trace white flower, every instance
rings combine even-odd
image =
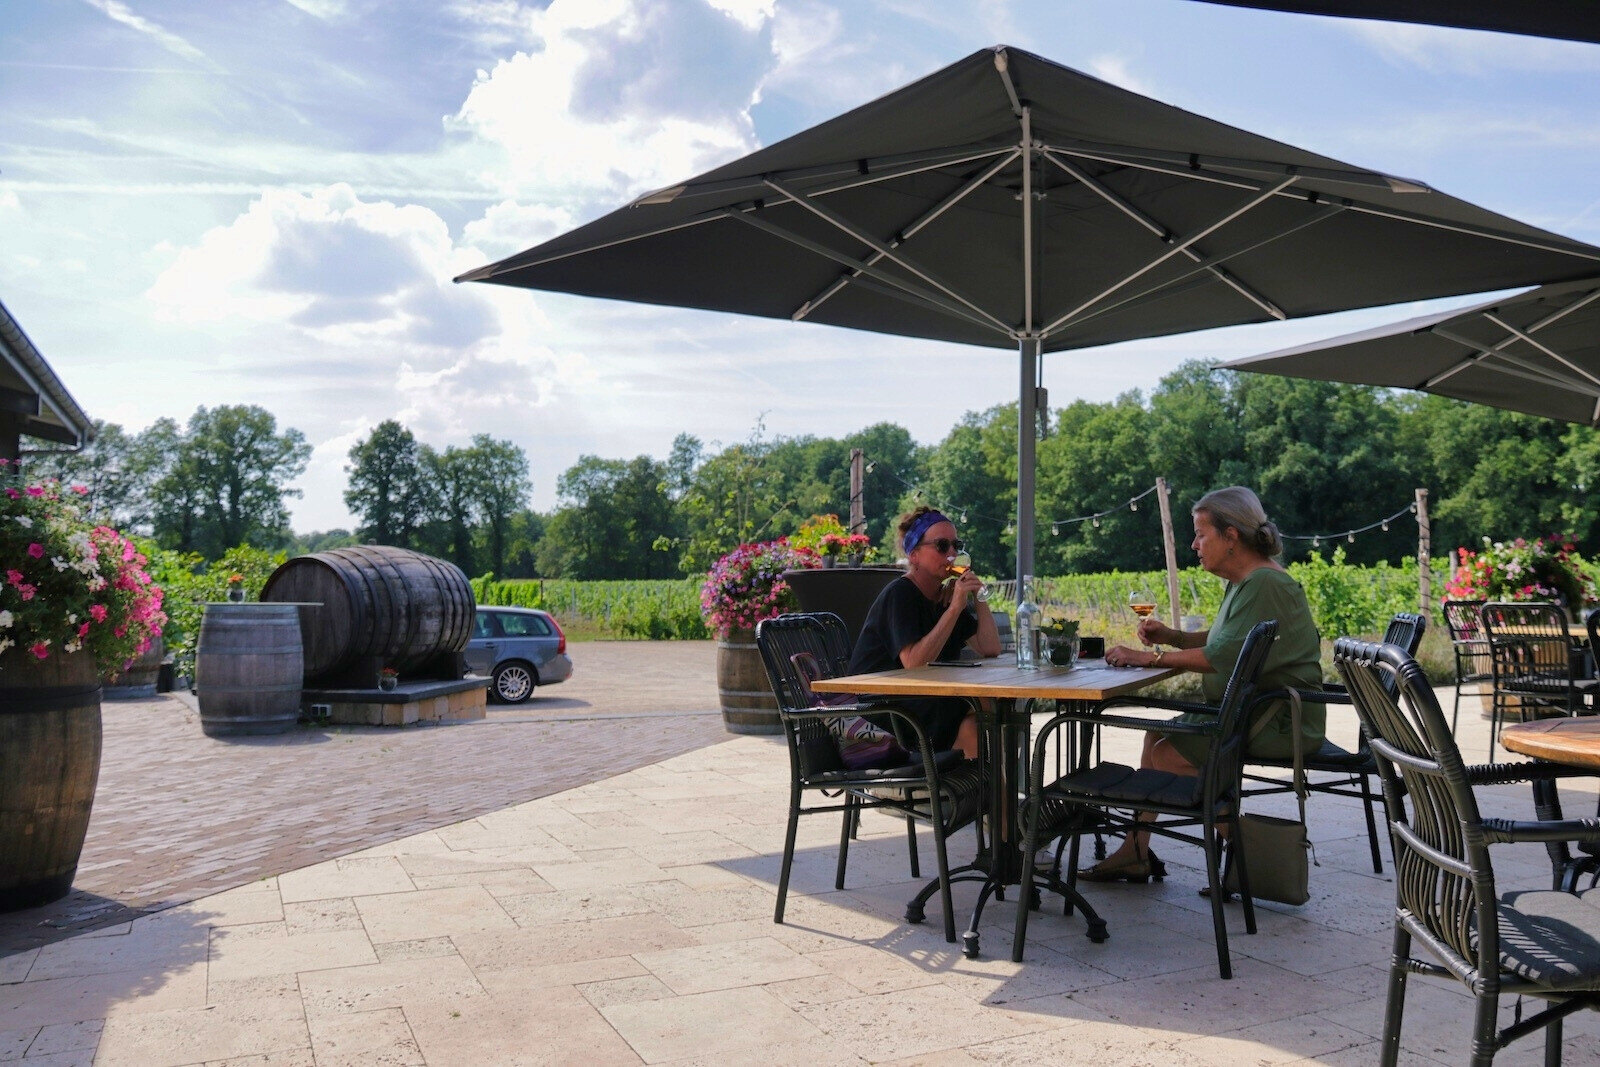
[[[51,562],[58,572],[67,570],[71,565],[69,562],[59,557],[51,557]]]
[[[14,622],[14,618],[13,613],[7,610],[0,610],[0,629],[10,628]]]
[[[24,528],[32,528],[33,524],[32,519],[24,515],[18,515],[14,517],[16,522]]]
[[[11,647],[14,647],[15,642],[9,639],[0,638],[0,653],[2,653]]]
[[[75,638],[65,643],[63,647],[66,652],[71,653],[79,651],[82,647],[82,640]]]

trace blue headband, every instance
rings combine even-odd
[[[907,531],[903,540],[904,551],[908,557],[921,542],[926,533],[936,524],[951,521],[936,509],[923,514],[914,521]]]

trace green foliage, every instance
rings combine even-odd
[[[700,579],[609,581],[577,581],[558,579],[495,581],[490,574],[471,581],[478,604],[538,608],[551,612],[569,634],[595,638],[667,640],[708,639],[711,635],[701,616]]]
[[[411,431],[394,420],[385,420],[377,425],[366,439],[350,447],[346,469],[348,480],[343,499],[347,507],[361,519],[358,534],[365,542],[411,548],[424,519],[433,508],[434,488],[426,476],[422,450]]]
[[[206,602],[225,600],[230,576],[240,574],[247,601],[257,599],[267,579],[288,558],[286,553],[242,545],[229,549],[217,560],[208,562],[198,553],[163,549],[151,542],[142,546],[150,561],[149,571],[154,579],[165,591],[164,607],[170,619],[164,633],[168,651],[173,652],[180,672],[186,672],[193,661]]]

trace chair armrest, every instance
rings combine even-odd
[[[1139,707],[1157,710],[1167,710],[1216,716],[1219,710],[1214,706],[1205,704],[1160,698],[1144,698],[1133,696],[1109,698],[1096,705],[1094,712],[1082,713],[1092,717],[1106,709],[1116,707]],[[1070,711],[1062,714],[1072,714]]]
[[[1486,819],[1483,823],[1486,839],[1491,843],[1541,843],[1574,842],[1600,843],[1600,820],[1594,819],[1529,821],[1520,820]]]
[[[1469,781],[1473,786],[1509,784],[1520,782],[1545,781],[1577,777],[1593,777],[1595,772],[1591,770],[1542,762],[1510,763],[1466,766],[1465,771]]]
[[[1342,684],[1330,683],[1325,688],[1312,690],[1295,687],[1288,687],[1259,692],[1252,700],[1252,704],[1273,700],[1287,700],[1291,689],[1298,695],[1303,703],[1334,704],[1352,704],[1353,700]]]

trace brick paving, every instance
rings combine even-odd
[[[518,706],[491,706],[485,721],[409,728],[305,727],[281,736],[213,740],[202,733],[193,699],[188,693],[103,704],[104,742],[101,774],[88,836],[72,894],[53,905],[0,916],[0,957],[359,850],[617,775],[727,738],[717,708],[713,642],[596,642],[571,645],[575,676]]]

